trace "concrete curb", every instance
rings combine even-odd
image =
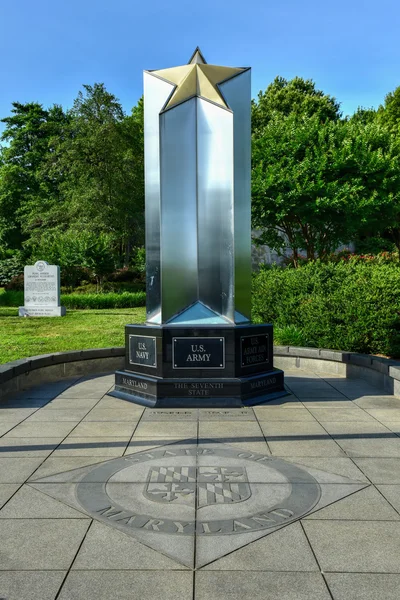
[[[65,379],[78,378],[83,376],[114,371],[123,368],[125,359],[125,347],[113,347],[111,348],[88,349],[79,351],[61,352],[30,357],[0,365],[0,400],[10,394],[28,389],[36,385]]]
[[[125,347],[114,347],[64,352],[30,357],[0,365],[0,399],[10,394],[28,389],[38,384],[114,371],[124,368],[125,352]],[[383,387],[388,394],[400,395],[400,362],[371,355],[314,348],[287,346],[274,346],[274,364],[277,368],[293,370],[297,368],[353,378],[362,378],[376,386]]]
[[[316,372],[337,374],[349,378],[361,378],[376,386],[383,387],[388,394],[400,395],[400,362],[372,355],[313,348],[286,346],[274,346],[274,365],[282,370],[299,368]]]

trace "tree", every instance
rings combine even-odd
[[[70,113],[70,121],[63,137],[55,143],[54,152],[50,154],[42,175],[48,179],[61,177],[59,203],[50,207],[47,220],[55,215],[54,226],[87,230],[97,234],[105,233],[110,237],[110,252],[115,251],[121,256],[121,260],[129,261],[130,248],[143,242],[144,220],[144,192],[142,104],[137,106],[129,117],[125,116],[119,101],[106,90],[104,84],[84,85],[84,92],[79,93]]]
[[[22,104],[14,101],[11,116],[1,120],[7,125],[0,139],[6,141],[9,145],[2,149],[0,165],[0,245],[4,248],[19,249],[28,236],[24,226],[24,215],[28,206],[36,203],[41,196],[52,194],[47,182],[39,176],[41,166],[49,150],[49,140],[56,132],[59,125],[66,118],[61,108],[55,106],[46,111],[39,103],[30,103]],[[50,187],[55,186],[53,181]]]
[[[378,117],[383,124],[388,127],[391,133],[395,135],[400,135],[400,85],[394,91],[387,94],[385,98],[384,106],[380,106],[378,110]]]
[[[335,121],[339,120],[341,115],[340,110],[340,105],[335,98],[325,94],[320,90],[316,89],[315,83],[311,80],[305,80],[300,77],[296,77],[289,81],[281,77],[276,77],[274,81],[268,86],[265,92],[259,92],[257,101],[252,101],[252,128],[253,132],[261,131],[277,114],[282,118],[295,114],[302,117],[308,117],[317,116],[320,121],[324,122],[328,120]]]
[[[252,181],[253,209],[253,226],[262,231],[258,243],[266,244],[281,253],[287,245],[292,249],[295,266],[298,262],[298,249],[304,249],[309,259],[326,256],[337,248],[339,244],[348,242],[365,227],[382,220],[382,212],[399,200],[400,172],[393,153],[391,138],[387,130],[376,123],[365,124],[359,121],[321,121],[318,113],[311,116],[299,116],[296,112],[284,118],[276,112],[262,131],[253,135],[253,172]]]

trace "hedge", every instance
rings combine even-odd
[[[379,264],[375,262],[351,260],[334,263],[311,262],[297,269],[273,267],[263,269],[253,277],[253,322],[272,322],[275,327],[277,342],[376,354],[400,357],[400,263]]]
[[[125,292],[121,293],[87,294],[61,294],[61,305],[71,309],[91,309],[132,308],[145,306],[146,296],[145,292]],[[24,296],[23,292],[11,291],[0,293],[0,306],[24,306]]]

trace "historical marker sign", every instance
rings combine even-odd
[[[174,369],[223,369],[225,365],[225,338],[217,337],[200,338],[194,337],[175,337],[172,341],[172,349],[173,353],[172,360]]]
[[[19,307],[19,316],[42,316],[47,317],[60,316],[64,316],[66,313],[65,307],[60,307],[60,267],[56,265],[50,265],[45,261],[39,260],[33,266],[27,265],[24,269],[24,307]]]

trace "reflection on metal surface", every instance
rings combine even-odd
[[[173,86],[159,79],[144,73],[144,93],[145,99],[144,122],[145,152],[145,205],[146,239],[146,266],[147,300],[147,320],[156,323],[161,322],[160,245],[160,147],[159,114],[167,96],[171,93]]]
[[[189,65],[145,73],[146,250],[147,254],[147,321],[152,323],[181,322],[195,323],[204,322],[204,318],[223,323],[242,323],[250,320],[251,254],[250,207],[250,69],[221,67],[206,64],[201,53],[197,48]],[[197,304],[201,305],[202,310],[186,310]],[[204,310],[211,312],[205,318]],[[186,311],[185,320],[181,316]]]
[[[234,294],[236,311],[250,318],[251,306],[251,209],[251,110],[251,88],[250,71],[248,70],[241,75],[226,82],[220,87],[233,112],[233,137],[234,143],[233,152],[234,162],[233,166],[234,180],[233,184],[234,190],[234,206],[233,210],[234,216]]]

